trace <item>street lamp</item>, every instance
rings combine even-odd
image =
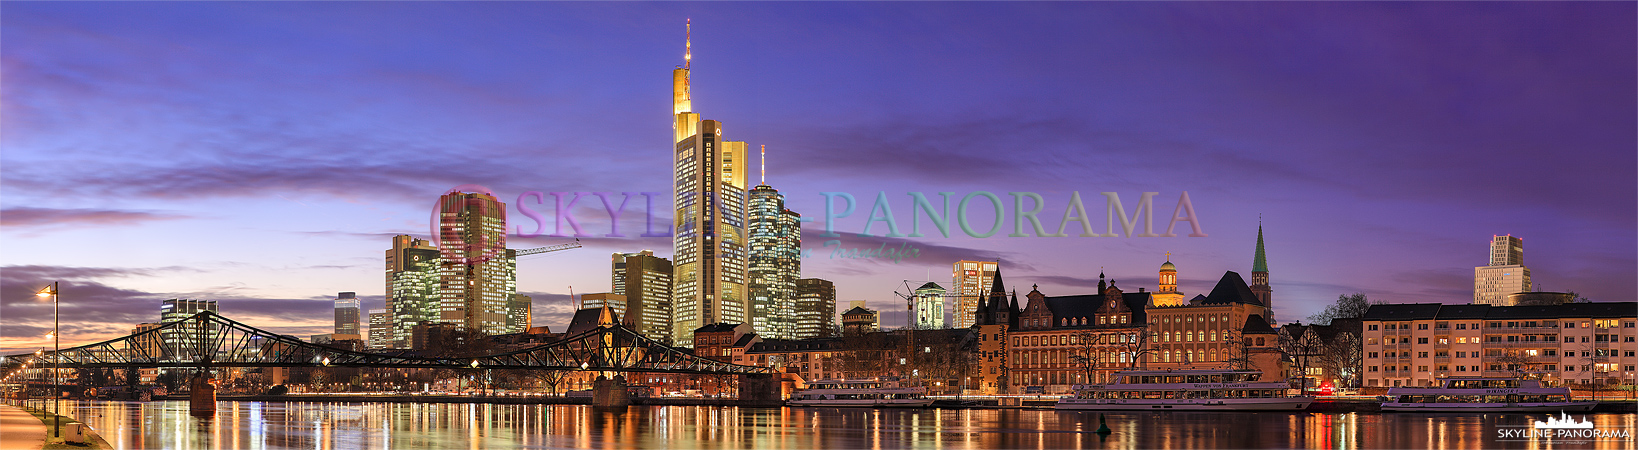
[[[54,324],[51,336],[54,340],[53,377],[54,388],[52,392],[53,398],[53,437],[60,437],[60,392],[61,388],[60,375],[60,354],[60,317],[59,282],[54,281],[52,285],[37,292],[38,297],[51,297],[54,309]]]

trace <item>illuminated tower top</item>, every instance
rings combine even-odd
[[[691,19],[686,23],[685,50],[685,63],[674,70],[673,75],[674,107],[674,114],[692,113],[690,83],[691,59]]]

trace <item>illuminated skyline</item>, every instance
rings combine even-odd
[[[84,319],[66,327],[64,344],[112,337],[154,317],[163,298],[217,300],[224,315],[297,336],[330,329],[335,292],[356,291],[365,309],[382,308],[381,251],[394,235],[426,236],[435,198],[455,185],[483,184],[509,204],[521,192],[668,192],[675,170],[655,149],[664,138],[665,70],[681,61],[677,22],[692,16],[701,67],[688,93],[741,140],[779,148],[779,190],[802,217],[823,218],[823,192],[849,192],[862,202],[835,238],[818,237],[822,223],[805,223],[803,277],[835,280],[839,303],[867,299],[886,327],[903,326],[902,280],[948,282],[942,272],[957,260],[1001,260],[1009,280],[1053,296],[1091,293],[1100,267],[1124,286],[1154,288],[1154,269],[1170,251],[1181,292],[1206,292],[1224,270],[1250,273],[1258,216],[1262,214],[1279,319],[1302,319],[1342,294],[1360,291],[1381,302],[1471,301],[1474,267],[1488,261],[1480,242],[1504,233],[1530,240],[1532,279],[1547,291],[1573,290],[1599,301],[1631,301],[1638,259],[1634,92],[1634,5],[1625,3],[1260,4],[1252,3],[809,4],[15,3],[0,18],[0,149],[1,349],[37,349],[51,314],[31,293],[54,280],[63,280],[63,312]],[[993,238],[858,238],[877,192],[887,192],[902,226],[909,226],[909,192],[997,192],[1038,192],[1046,199],[1042,220],[1055,229],[1071,191],[1081,192],[1096,228],[1103,229],[1101,192],[1118,192],[1126,202],[1153,191],[1159,217],[1187,190],[1209,238],[1007,238],[1011,221]],[[635,198],[614,239],[596,196],[576,206],[587,249],[521,258],[517,291],[535,298],[535,323],[559,329],[567,322],[569,285],[590,293],[609,283],[603,254],[670,248],[671,238],[638,236],[646,225]],[[921,256],[899,262],[830,258],[832,239],[849,249],[916,244]],[[515,249],[559,244],[567,237],[513,238]]]

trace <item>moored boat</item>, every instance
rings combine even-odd
[[[1172,370],[1168,371],[1127,371],[1114,374],[1114,382],[1100,385],[1074,385],[1073,396],[1061,398],[1054,408],[1061,410],[1191,410],[1202,411],[1271,410],[1296,411],[1306,409],[1315,398],[1311,396],[1293,396],[1287,382],[1259,382],[1262,373],[1258,371],[1228,370]]]
[[[901,387],[898,382],[877,380],[820,380],[809,383],[807,389],[797,391],[787,403],[792,406],[874,407],[926,407],[932,404],[933,399],[925,398],[926,389],[922,387]]]
[[[1391,387],[1381,408],[1385,412],[1582,412],[1589,411],[1596,405],[1597,401],[1572,401],[1568,387],[1545,387],[1537,380],[1513,378],[1479,377],[1451,377],[1439,379],[1438,387]]]

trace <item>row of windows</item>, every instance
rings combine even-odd
[[[1161,316],[1161,323],[1174,323],[1214,322],[1218,322],[1220,317],[1222,322],[1228,322],[1228,314],[1224,313],[1225,314],[1187,315],[1175,318],[1169,315]]]
[[[1487,328],[1557,328],[1560,323],[1552,321],[1506,321],[1508,322],[1494,321],[1485,324]],[[1598,319],[1590,321],[1583,321],[1578,324],[1582,328],[1633,328],[1638,327],[1638,322],[1628,321],[1624,322],[1619,319]],[[1390,323],[1382,325],[1382,329],[1391,330],[1409,330],[1413,324],[1403,323]],[[1566,321],[1562,323],[1562,328],[1577,328],[1577,322],[1571,321]],[[1449,329],[1449,322],[1436,322],[1434,329]],[[1426,323],[1415,324],[1417,330],[1428,330],[1430,325]],[[1469,323],[1456,323],[1456,329],[1461,330],[1469,329]],[[1371,324],[1366,326],[1368,331],[1378,331],[1378,324]],[[1471,323],[1472,329],[1480,329],[1480,324],[1476,322]]]
[[[1539,336],[1533,335],[1515,336],[1487,336],[1487,342],[1492,343],[1554,343],[1559,342],[1558,336],[1552,335]],[[1583,343],[1592,342],[1638,342],[1638,336],[1626,336],[1597,335],[1593,336],[1581,336],[1579,342]],[[1412,343],[1411,338],[1402,338],[1386,337],[1382,342],[1388,345]],[[1480,337],[1457,337],[1456,344],[1481,343]],[[1438,337],[1435,342],[1441,345],[1447,345],[1451,342],[1448,337]],[[1416,344],[1430,344],[1430,338],[1423,337],[1414,339]],[[1563,338],[1563,343],[1574,343],[1577,339],[1573,336],[1567,336]],[[1377,338],[1366,338],[1366,345],[1377,345]]]
[[[1611,373],[1619,370],[1634,371],[1638,366],[1630,365],[1622,366],[1611,363],[1602,363],[1598,364],[1584,364],[1580,365],[1566,364],[1562,367],[1564,372],[1577,372],[1579,367],[1580,372],[1596,372]],[[1495,371],[1516,371],[1522,368],[1515,364],[1490,364],[1486,370]],[[1382,366],[1382,372],[1393,372],[1397,371],[1410,372],[1410,366]],[[1480,372],[1480,366],[1467,366],[1459,365],[1455,366],[1455,372]],[[1545,371],[1558,371],[1558,364],[1546,364],[1540,368]],[[1439,372],[1450,372],[1450,365],[1437,365],[1433,368]],[[1418,373],[1428,373],[1429,366],[1421,365],[1416,367]],[[1379,366],[1368,366],[1368,372],[1379,372]]]
[[[1629,351],[1621,352],[1611,349],[1598,349],[1591,351],[1579,351],[1579,357],[1610,357],[1621,354],[1628,358],[1638,356],[1638,351]],[[1541,356],[1552,357],[1558,356],[1558,351],[1553,349],[1527,349],[1521,351],[1518,355],[1528,357],[1537,357]],[[1480,357],[1480,352],[1476,351],[1471,352],[1459,351],[1455,353],[1455,358]],[[1491,349],[1484,352],[1484,357],[1501,357],[1505,353],[1500,349]],[[1564,357],[1578,357],[1578,351],[1564,351]],[[1410,358],[1410,351],[1397,352],[1399,358]],[[1434,352],[1434,357],[1448,357],[1449,353],[1444,351]],[[1429,352],[1417,352],[1419,358],[1429,358]],[[1396,352],[1386,352],[1381,355],[1390,358],[1395,357]],[[1378,352],[1367,352],[1369,358],[1378,358]]]
[[[1016,346],[1078,345],[1083,343],[1086,338],[1080,335],[1050,335],[1046,336],[1015,336],[1011,345]],[[1091,337],[1093,343],[1106,344],[1137,343],[1137,336],[1132,334],[1100,334]],[[991,337],[986,335],[981,335],[981,341]],[[999,339],[998,334],[992,339]]]

